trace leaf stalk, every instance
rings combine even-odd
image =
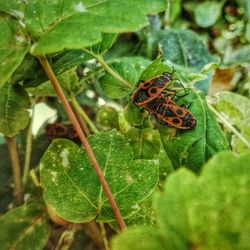
[[[103,58],[102,55],[98,55],[92,52],[87,49],[83,48],[83,50],[87,53],[91,55],[99,61],[99,62],[105,70],[109,73],[115,78],[124,84],[127,88],[131,89],[132,87],[129,82],[128,82],[123,78],[109,66]]]

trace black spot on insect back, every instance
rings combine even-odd
[[[156,88],[152,88],[151,87],[150,92],[153,94],[157,93],[157,89]]]
[[[184,112],[180,109],[176,109],[176,113],[179,115],[182,115],[183,113]]]
[[[179,124],[180,123],[179,119],[175,118],[172,120],[174,124]]]

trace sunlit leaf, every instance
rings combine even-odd
[[[81,223],[92,220],[96,217],[101,221],[110,221],[114,220],[114,215],[106,196],[91,165],[86,152],[75,144],[68,140],[58,139],[53,141],[41,160],[40,172],[41,176],[41,182],[44,189],[44,198],[47,204],[53,208],[59,216],[69,221]],[[107,132],[102,132],[89,137],[89,141],[114,196],[121,212],[124,217],[130,216],[137,211],[137,203],[145,199],[150,195],[156,186],[158,179],[158,174],[157,161],[147,160],[133,160],[133,154],[132,149],[122,136],[114,130]]]

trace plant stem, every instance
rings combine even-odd
[[[27,180],[27,179],[29,172],[31,156],[32,148],[32,138],[33,140],[32,131],[32,126],[33,122],[34,114],[32,114],[29,125],[27,133],[26,142],[25,159],[24,163],[24,167],[22,181],[24,187],[25,187]]]
[[[38,58],[40,62],[46,73],[46,74],[54,88],[56,93],[62,104],[67,114],[81,141],[85,148],[86,152],[87,153],[92,164],[96,172],[100,182],[104,190],[113,210],[115,216],[122,231],[126,228],[126,226],[119,209],[115,200],[108,185],[106,180],[98,163],[91,147],[81,128],[81,127],[68,102],[58,81],[52,69],[45,56],[38,56]]]
[[[124,84],[127,88],[131,89],[132,87],[130,83],[123,78],[108,65],[101,55],[94,54],[94,53],[84,48],[83,50],[87,53],[91,55],[99,61],[99,62],[105,70],[109,73],[115,78]]]
[[[106,230],[103,222],[99,222],[101,230],[102,235],[105,248],[105,250],[111,250],[107,237],[106,232]]]
[[[90,134],[90,132],[86,123],[84,120],[79,114],[76,110],[72,103],[70,103],[72,109],[78,120],[85,135],[87,138]]]
[[[96,222],[94,221],[89,221],[91,222],[84,223],[82,224],[82,228],[83,228],[85,232],[97,246],[101,249],[105,248],[104,247],[103,239],[101,234],[100,229]]]
[[[98,131],[94,124],[90,119],[88,116],[79,104],[75,98],[76,97],[72,97],[72,103],[74,107],[77,112],[86,122],[89,126],[93,133],[98,133]]]
[[[218,112],[212,105],[208,103],[208,105],[209,109],[213,112],[222,123],[238,137],[248,148],[250,148],[250,144],[247,139],[232,126],[223,115]]]
[[[22,187],[21,176],[20,163],[18,153],[17,146],[16,142],[15,137],[4,137],[6,138],[6,142],[7,144],[10,157],[13,175],[14,183],[14,192],[13,190],[14,202],[17,206],[18,205],[22,204],[23,200],[22,194],[23,190]]]

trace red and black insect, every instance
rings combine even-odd
[[[169,127],[174,127],[179,129],[186,130],[194,128],[196,125],[196,120],[192,113],[190,112],[184,104],[179,106],[170,98],[166,98],[165,96],[161,95],[158,98],[149,103],[145,106],[144,107],[150,114],[154,115],[154,116],[158,122],[164,126]]]
[[[134,104],[138,106],[142,106],[156,98],[165,90],[167,85],[173,80],[172,75],[172,73],[164,72],[162,75],[155,77],[148,79],[150,80],[144,81],[140,81],[140,83],[138,87],[133,94],[131,99]]]
[[[166,72],[159,76],[154,77],[146,81],[141,81],[138,87],[133,94],[131,99],[133,103],[137,106],[147,110],[151,114],[155,117],[158,122],[164,126],[170,127],[174,127],[180,129],[187,130],[193,128],[196,124],[196,120],[191,112],[187,110],[186,105],[178,106],[173,100],[176,96],[180,98],[188,94],[186,90],[179,80],[172,77],[174,71],[171,73]],[[176,90],[168,87],[174,80],[178,80],[186,92],[182,95],[178,96]]]
[[[181,82],[177,79],[173,79],[173,75],[175,71],[174,68],[172,73],[166,72],[159,76],[153,77],[148,80],[144,81],[140,81],[140,83],[138,87],[134,92],[131,99],[134,104],[138,106],[143,106],[156,98],[161,94],[163,93],[167,96],[173,98],[177,96],[177,92],[175,89],[171,88],[167,88],[167,86],[175,80],[176,80],[180,83],[184,90],[186,90],[185,89]],[[187,94],[186,92],[185,94],[181,96],[183,96]]]

